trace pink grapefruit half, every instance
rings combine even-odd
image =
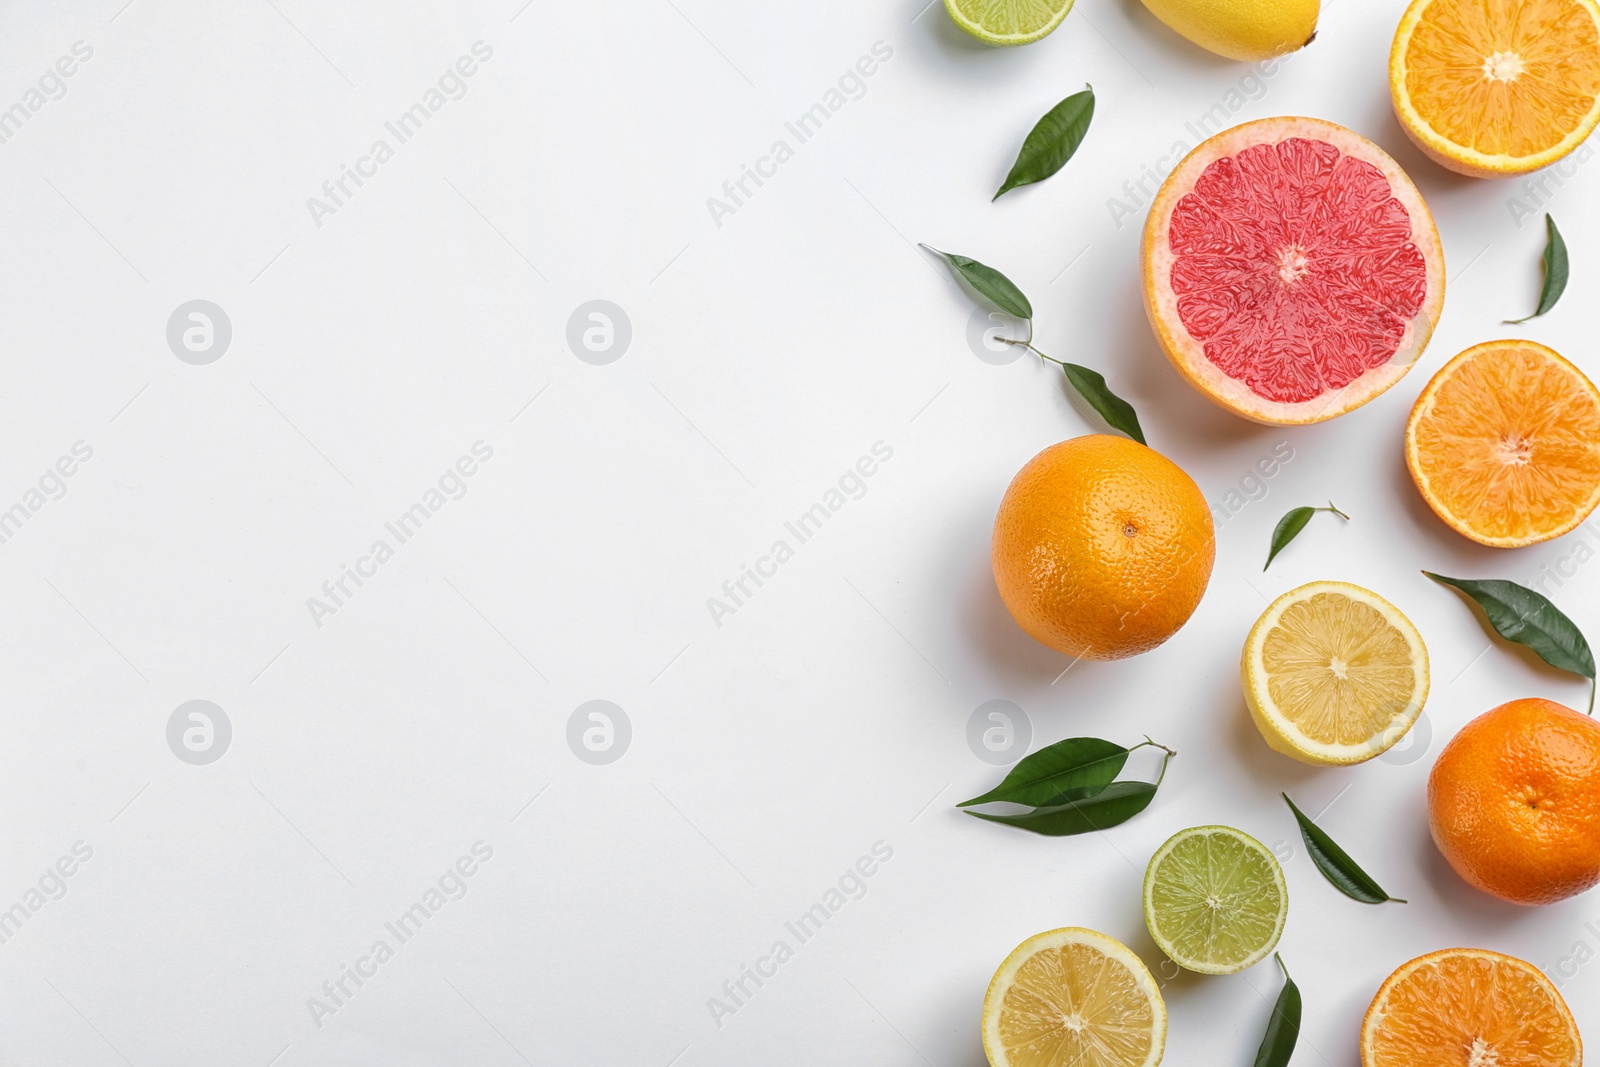
[[[1324,421],[1360,406],[1395,384],[1420,357],[1438,319],[1445,295],[1445,264],[1437,230],[1421,194],[1395,161],[1370,140],[1336,124],[1311,118],[1283,117],[1253,121],[1219,133],[1192,151],[1165,181],[1150,211],[1143,237],[1143,281],[1148,318],[1170,361],[1194,387],[1225,409],[1258,422],[1289,426]]]

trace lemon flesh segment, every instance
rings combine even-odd
[[[1287,915],[1287,890],[1281,867],[1270,851],[1252,837],[1226,826],[1205,826],[1182,831],[1165,843],[1151,860],[1144,883],[1144,908],[1148,927],[1156,944],[1183,968],[1207,974],[1232,974],[1254,965],[1272,952],[1282,933]]]
[[[1412,727],[1426,700],[1429,681],[1427,653],[1419,632],[1397,608],[1370,591],[1342,582],[1314,582],[1286,593],[1271,605],[1253,627],[1245,645],[1241,673],[1246,702],[1263,737],[1277,751],[1311,764],[1332,765],[1362,762],[1388,750]]]
[[[991,1067],[1156,1067],[1163,1055],[1167,1014],[1157,986],[1148,969],[1130,949],[1110,937],[1083,928],[1067,928],[1036,935],[1014,950],[1002,964],[991,983],[984,1002],[983,1042]]]
[[[1046,36],[1057,28],[1072,8],[1074,0],[945,0],[946,9],[957,26],[974,37],[991,45],[1010,46],[1032,43]]]

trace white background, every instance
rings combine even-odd
[[[1170,976],[1143,928],[1138,888],[1149,853],[1180,827],[1228,822],[1280,848],[1293,900],[1282,951],[1307,999],[1299,1063],[1354,1067],[1359,1019],[1381,979],[1406,958],[1449,945],[1491,946],[1554,968],[1600,925],[1593,896],[1533,911],[1499,904],[1460,883],[1428,842],[1423,791],[1434,753],[1460,724],[1505,699],[1542,694],[1582,707],[1586,688],[1489,639],[1469,607],[1418,570],[1536,582],[1548,565],[1577,573],[1545,588],[1594,633],[1593,529],[1523,552],[1483,550],[1445,529],[1415,494],[1402,463],[1403,417],[1432,370],[1537,302],[1542,217],[1512,218],[1519,183],[1461,180],[1423,160],[1391,118],[1385,72],[1396,0],[1339,0],[1314,45],[1279,67],[1234,117],[1308,113],[1352,126],[1397,156],[1436,211],[1452,276],[1444,319],[1418,370],[1381,399],[1332,423],[1292,431],[1253,426],[1212,407],[1169,369],[1144,322],[1137,277],[1138,212],[1118,228],[1107,205],[1251,71],[1189,47],[1129,0],[1083,0],[1053,37],[1022,50],[979,47],[919,0],[752,6],[719,0],[324,5],[292,0],[12,3],[0,18],[0,108],[17,101],[78,40],[94,54],[0,151],[0,288],[5,342],[0,407],[0,509],[18,501],[80,439],[94,455],[0,550],[5,743],[0,746],[0,910],[81,840],[94,855],[0,950],[0,1064],[923,1064],[978,1067],[980,999],[996,964],[1025,936],[1066,924],[1109,932]],[[973,303],[916,241],[971,254],[1006,271],[1033,299],[1042,349],[1098,368],[1139,411],[1151,443],[1189,470],[1225,519],[1211,589],[1190,625],[1145,658],[1073,667],[1013,626],[988,574],[989,525],[1009,477],[1043,446],[1095,428],[1038,361],[986,364],[965,341]],[[1322,577],[1373,587],[1408,613],[1429,642],[1435,682],[1417,747],[1353,769],[1312,770],[1269,752],[1249,722],[1236,681],[1239,644],[1269,597]],[[952,808],[1001,777],[967,748],[968,716],[995,698],[1026,709],[1036,746],[1067,736],[1154,737],[1180,752],[1152,809],[1111,833],[1056,841],[976,821]],[[1239,976],[1166,981],[1171,1064],[1248,1063],[1280,981],[1266,964]],[[1574,285],[1556,312],[1521,329],[1594,371],[1597,165],[1548,197],[1572,247]],[[706,604],[880,440],[894,450],[866,487],[720,628]],[[494,458],[334,615],[315,625],[307,604],[480,439]],[[307,1004],[478,840],[494,857],[320,1027]],[[494,56],[320,228],[305,206],[480,39]],[[881,40],[894,55],[811,141],[719,227],[706,205]],[[720,1027],[707,1005],[880,840],[894,857]],[[1081,153],[1053,180],[989,202],[1033,120],[1088,81],[1099,106]],[[1304,856],[1278,791],[1287,789],[1408,906],[1363,907],[1335,893]],[[197,297],[226,309],[234,340],[214,364],[180,362],[164,339],[172,310]],[[634,339],[619,361],[596,367],[567,349],[568,316],[596,297],[626,309]],[[192,767],[167,747],[167,718],[191,698],[224,708],[234,739],[219,762]],[[597,697],[625,708],[634,736],[620,761],[594,767],[568,749],[568,716]],[[1287,508],[1331,499],[1354,519],[1322,517],[1263,575],[1269,531]],[[1590,1039],[1600,1039],[1599,967],[1578,967],[1562,986]],[[1287,442],[1295,458],[1259,484],[1252,466]]]

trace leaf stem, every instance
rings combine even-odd
[[[1175,750],[1168,749],[1164,746],[1156,745],[1156,747],[1162,748],[1166,754],[1163,758],[1161,769],[1156,780],[1153,784],[1154,788],[1159,788],[1163,781],[1171,760],[1176,754]]]
[[[1138,748],[1153,746],[1162,749],[1169,757],[1177,755],[1176,751],[1169,748],[1155,741],[1145,734],[1145,742],[1130,748],[1130,752]]]
[[[1047,360],[1061,366],[1065,366],[1064,361],[1059,360],[1044,353],[1032,345],[1031,338],[1024,340],[1017,340],[1001,337],[994,338],[1003,343],[1026,348],[1042,359]],[[1030,333],[1031,331],[1031,320],[1030,322]]]
[[[1350,521],[1350,517],[1338,508],[1330,501],[1327,507],[1322,509],[1316,509],[1327,511],[1338,515],[1347,521]]]
[[[1002,337],[996,337],[995,339],[1007,344],[1026,348],[1042,359],[1055,363],[1060,366],[1065,367],[1065,362],[1050,356],[1037,349],[1032,343],[1034,332],[1033,319],[1027,319],[1028,337],[1022,340],[1018,340]]]
[[[1587,713],[1593,718],[1595,703],[1596,689],[1600,687],[1600,682],[1595,679],[1591,679],[1591,695]]]

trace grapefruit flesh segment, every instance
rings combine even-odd
[[[1600,503],[1600,395],[1582,371],[1548,347],[1521,339],[1481,343],[1455,357],[1435,375],[1415,404],[1406,429],[1407,464],[1423,497],[1444,522],[1472,540],[1495,547],[1516,547],[1548,540],[1576,528]]]
[[[1450,949],[1415,959],[1396,970],[1379,990],[1364,1019],[1361,1038],[1362,1067],[1415,1067],[1450,1064],[1465,1067],[1577,1067],[1582,1062],[1581,1041],[1573,1016],[1549,979],[1530,963],[1488,950]]]
[[[1600,122],[1600,7],[1592,0],[1415,0],[1401,21],[1391,54],[1390,81],[1396,112],[1408,134],[1431,158],[1447,167],[1476,177],[1518,174],[1545,166],[1575,149]]]
[[[1167,178],[1145,228],[1144,267],[1147,312],[1169,358],[1194,386],[1228,410],[1264,423],[1293,424],[1321,421],[1357,407],[1396,382],[1421,353],[1443,303],[1444,265],[1436,231],[1422,197],[1393,160],[1358,134],[1318,119],[1265,119],[1226,131],[1201,145]]]
[[[1411,219],[1376,166],[1343,154],[1328,142],[1294,138],[1274,144],[1257,144],[1211,163],[1174,210],[1168,236],[1177,259],[1171,277],[1180,319],[1190,334],[1203,343],[1208,360],[1268,400],[1293,403],[1311,400],[1331,389],[1339,389],[1394,357],[1427,293],[1427,265],[1411,239]]]

